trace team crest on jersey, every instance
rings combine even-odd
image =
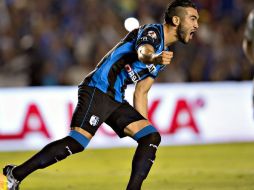
[[[151,30],[150,32],[149,30],[147,35],[154,39],[158,39],[157,38],[156,32]]]
[[[90,125],[95,126],[97,126],[99,122],[99,117],[94,115],[92,115],[89,121]]]
[[[137,73],[133,70],[129,64],[127,64],[126,66],[125,64],[125,69],[127,72],[129,76],[133,82],[134,83],[135,83],[140,80],[140,76],[137,74],[139,73]]]

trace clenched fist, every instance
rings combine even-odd
[[[162,51],[162,52],[158,54],[154,54],[152,60],[153,58],[153,62],[156,64],[170,65],[168,64],[170,64],[173,57],[173,52],[171,51]]]

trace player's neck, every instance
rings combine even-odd
[[[164,40],[165,47],[166,45],[167,47],[173,44],[178,41],[177,32],[176,34],[176,29],[175,27],[165,23],[163,24]]]

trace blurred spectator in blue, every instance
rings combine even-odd
[[[0,4],[0,86],[36,86],[59,85],[76,85],[87,75],[103,56],[113,45],[127,34],[123,24],[126,17],[135,17],[139,20],[140,24],[162,22],[162,14],[168,1],[162,0],[106,0],[102,1],[96,0],[45,0],[41,1],[27,0],[2,0]],[[242,51],[241,44],[246,18],[250,9],[254,7],[254,3],[250,0],[243,1],[239,0],[194,0],[198,5],[200,12],[200,28],[194,43],[183,48],[179,48],[181,44],[175,46],[176,52],[173,64],[167,67],[167,71],[158,78],[157,82],[191,82],[214,81],[235,81],[250,80],[254,72],[253,66],[249,65]]]

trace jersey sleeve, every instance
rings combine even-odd
[[[141,45],[148,44],[152,45],[156,51],[158,49],[161,43],[161,41],[160,32],[158,28],[154,26],[147,26],[149,27],[144,27],[144,29],[140,29],[136,43],[135,47],[136,51]]]
[[[155,79],[156,77],[157,79],[157,77],[162,70],[164,70],[164,69],[166,65],[156,65],[156,66],[153,64],[151,64],[147,66],[147,70],[148,69],[150,74],[148,75],[151,77]]]
[[[244,33],[244,37],[251,41],[253,38],[254,40],[254,9],[249,15],[247,20],[246,27]]]

